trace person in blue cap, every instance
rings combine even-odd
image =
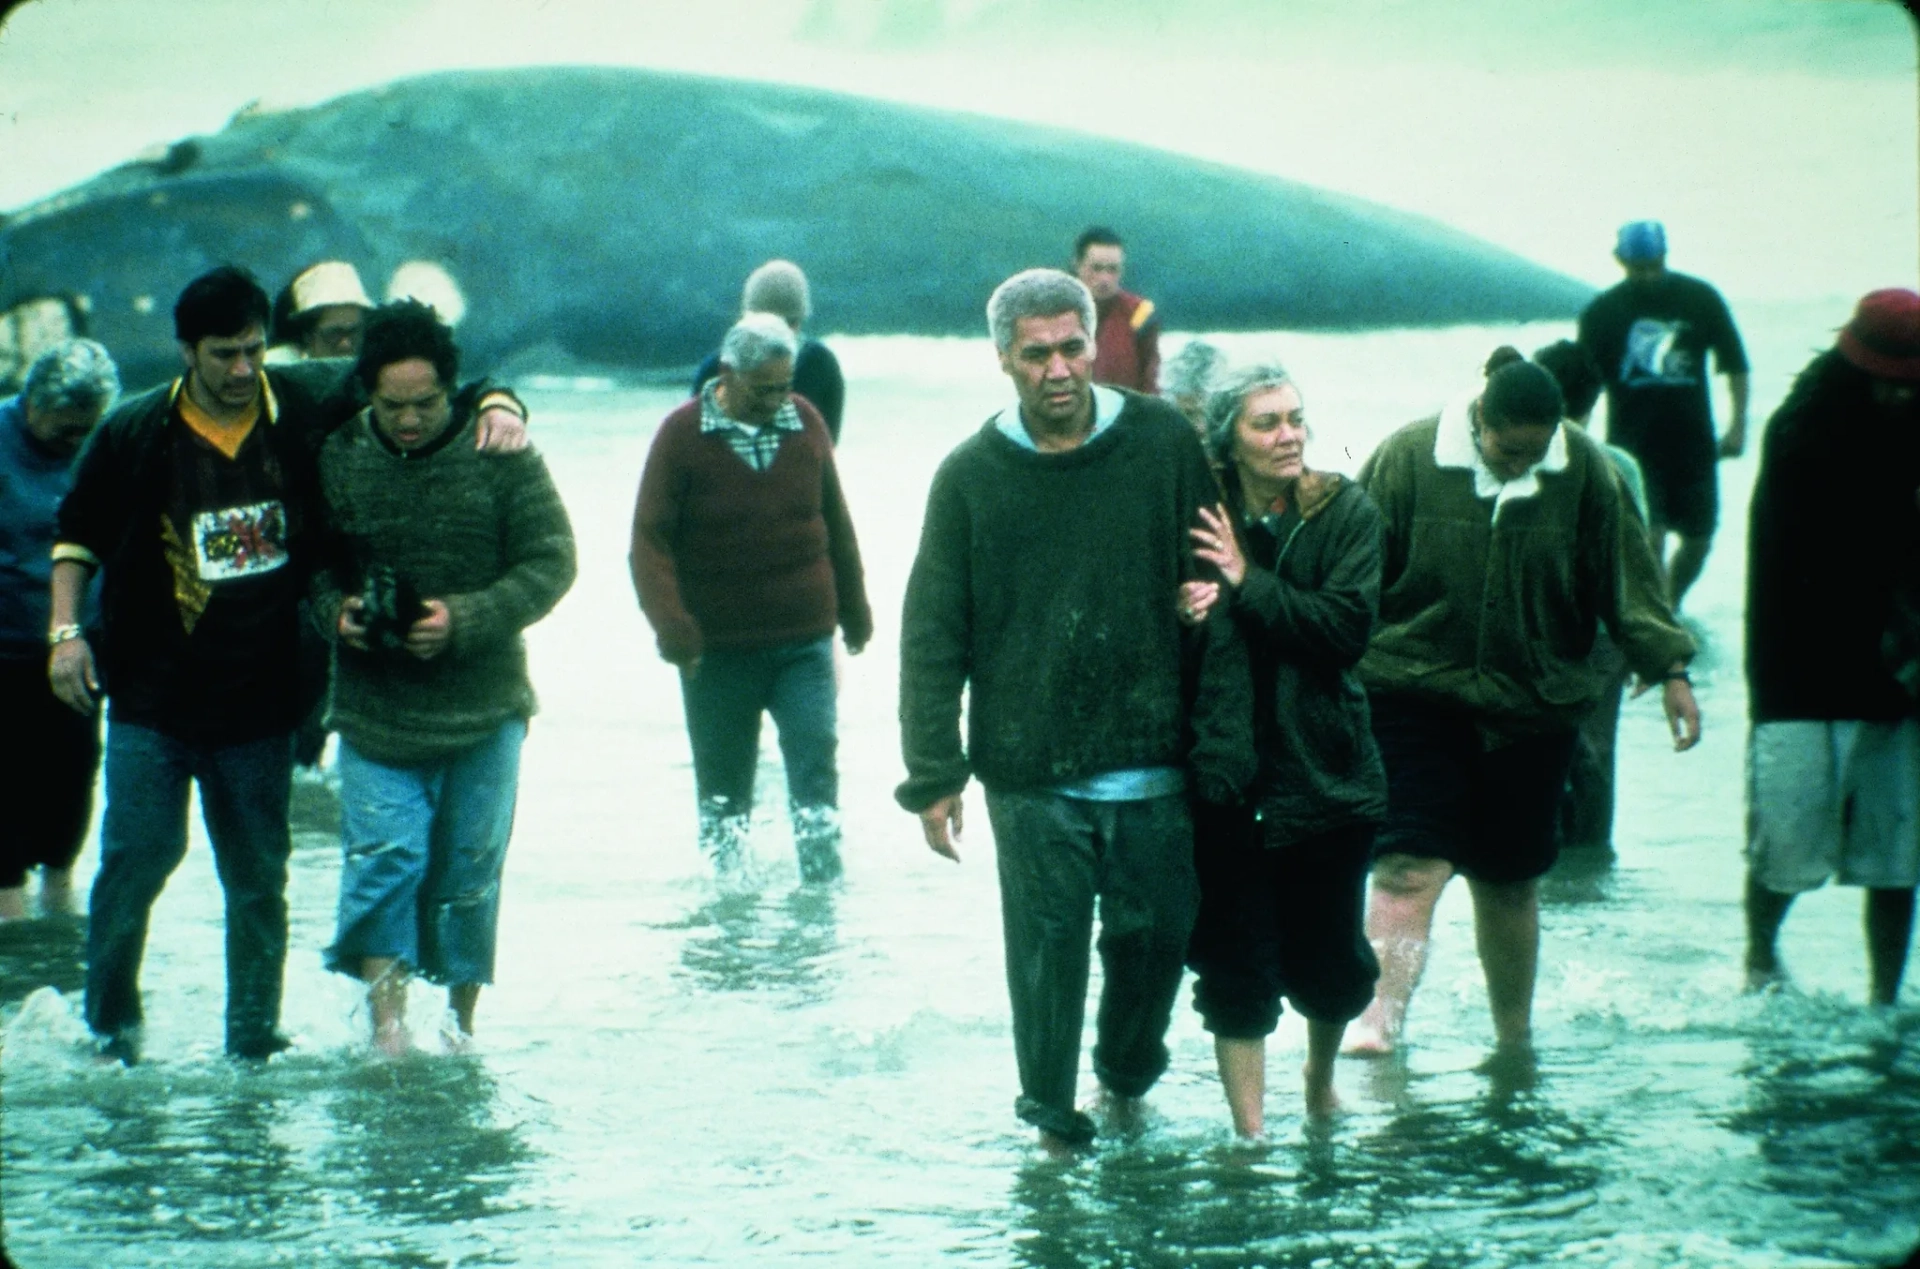
[[[1649,506],[1648,524],[1655,550],[1667,572],[1671,602],[1675,610],[1704,567],[1718,519],[1717,460],[1738,457],[1745,449],[1749,386],[1748,364],[1741,339],[1725,301],[1708,282],[1666,268],[1667,238],[1662,223],[1643,219],[1621,226],[1614,252],[1627,277],[1593,300],[1579,318],[1578,342],[1594,357],[1606,378],[1609,442],[1631,452],[1643,469]],[[1716,442],[1707,368],[1707,353],[1711,352],[1715,369],[1728,377],[1731,407],[1726,428]],[[1669,555],[1668,534],[1679,540]]]

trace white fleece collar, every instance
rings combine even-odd
[[[1488,467],[1473,437],[1471,418],[1472,397],[1452,404],[1443,409],[1436,432],[1434,459],[1437,467],[1469,470],[1473,473],[1476,497],[1495,500],[1494,519],[1498,519],[1501,509],[1510,501],[1537,495],[1540,491],[1539,473],[1564,471],[1570,462],[1564,424],[1556,428],[1543,459],[1513,479],[1504,481]]]

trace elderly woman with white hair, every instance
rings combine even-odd
[[[1275,1031],[1284,996],[1308,1020],[1305,1109],[1318,1117],[1336,1108],[1332,1074],[1346,1024],[1363,1011],[1372,996],[1378,966],[1363,929],[1364,890],[1375,827],[1386,811],[1386,782],[1355,667],[1365,651],[1377,612],[1381,567],[1381,519],[1364,490],[1338,473],[1313,471],[1304,463],[1308,431],[1300,392],[1283,368],[1265,363],[1230,373],[1207,397],[1206,440],[1226,496],[1192,532],[1197,558],[1215,566],[1225,581],[1188,583],[1181,597],[1189,615],[1225,603],[1245,638],[1253,673],[1254,734],[1260,773],[1244,807],[1195,806],[1195,840],[1202,904],[1187,958],[1198,975],[1193,1002],[1211,1033],[1235,1130],[1244,1137],[1262,1134],[1266,1036]]]
[[[94,777],[99,762],[98,711],[76,713],[53,696],[47,672],[50,619],[50,579],[57,507],[71,485],[74,455],[120,393],[118,373],[104,346],[76,338],[54,345],[32,360],[20,395],[0,400],[0,711],[15,742],[13,757],[0,766],[0,797],[8,822],[0,837],[0,920],[24,916],[27,873],[41,869],[43,906],[54,912],[70,903],[70,872],[91,818]]]

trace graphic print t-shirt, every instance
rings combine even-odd
[[[271,423],[261,422],[241,441],[232,457],[177,416],[170,423],[170,489],[159,514],[158,539],[172,594],[138,646],[116,648],[116,667],[124,671],[114,685],[116,717],[193,739],[237,742],[290,728],[297,708],[296,645],[299,585],[289,549],[295,529],[287,472],[270,439]]]
[[[1663,473],[1711,470],[1715,450],[1710,397],[1710,372],[1743,373],[1748,369],[1743,347],[1725,302],[1710,285],[1685,275],[1668,273],[1650,281],[1622,283],[1595,299],[1579,320],[1579,341],[1594,357],[1607,381],[1609,440]]]

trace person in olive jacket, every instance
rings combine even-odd
[[[1579,725],[1608,685],[1588,656],[1602,622],[1643,684],[1663,683],[1663,705],[1677,751],[1697,744],[1700,718],[1685,670],[1695,648],[1661,596],[1627,585],[1648,563],[1626,566],[1626,554],[1651,550],[1600,442],[1562,423],[1564,400],[1554,378],[1532,361],[1512,360],[1489,373],[1481,394],[1394,433],[1372,455],[1358,477],[1385,517],[1380,623],[1359,666],[1388,780],[1388,813],[1376,847],[1368,930],[1382,965],[1375,999],[1349,1034],[1348,1052],[1385,1053],[1393,1047],[1424,961],[1434,908],[1453,873],[1465,874],[1473,895],[1476,931],[1499,1053],[1524,1060],[1531,1053],[1531,1012],[1539,943],[1537,882],[1557,857],[1555,824]]]
[[[1363,927],[1364,892],[1375,829],[1387,810],[1386,778],[1370,727],[1367,699],[1355,671],[1377,616],[1381,567],[1381,516],[1363,489],[1339,474],[1309,470],[1303,460],[1308,433],[1299,389],[1278,365],[1258,365],[1236,372],[1206,399],[1206,444],[1220,465],[1226,503],[1202,512],[1192,535],[1198,559],[1217,567],[1225,583],[1191,582],[1184,589],[1185,611],[1203,613],[1222,599],[1244,635],[1252,667],[1254,730],[1260,772],[1246,806],[1195,806],[1195,847],[1202,902],[1187,960],[1199,976],[1193,996],[1214,1044],[1235,1131],[1250,1138],[1262,1133],[1266,1038],[1277,1026],[1283,994],[1307,1018],[1306,1108],[1314,1116],[1336,1109],[1332,1073],[1344,1030],[1371,1000],[1379,968]]]

